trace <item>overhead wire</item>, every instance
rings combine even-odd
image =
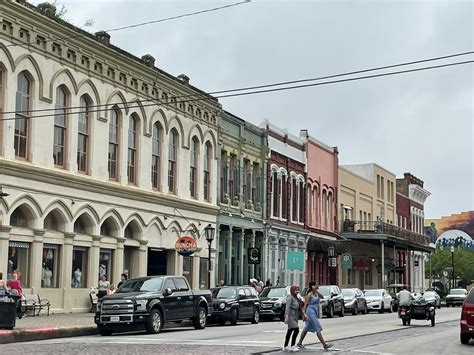
[[[306,84],[268,89],[234,93],[214,96],[212,99],[219,98],[237,97],[242,96],[273,92],[283,91],[311,87],[356,81],[403,74],[449,67],[474,63],[474,60],[450,63],[449,63],[426,67],[417,68],[385,73],[335,80]],[[123,106],[125,109],[155,106],[162,104],[166,105],[189,102],[202,101],[211,99],[207,93],[192,95],[193,96],[202,96],[195,98],[186,100],[182,100],[174,102],[162,102],[160,101],[149,104],[142,104],[131,106]],[[72,112],[68,109],[67,115],[71,115],[74,114],[107,111],[107,109],[85,110]],[[57,113],[41,115],[28,116],[28,118],[34,118],[51,117],[59,115],[64,115],[64,110],[60,113]],[[120,108],[125,103],[112,104],[111,102],[110,107],[116,107]],[[1,118],[0,121],[15,120],[15,116],[10,118]]]

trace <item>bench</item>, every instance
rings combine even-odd
[[[39,316],[41,311],[43,310],[47,310],[47,314],[49,317],[51,304],[50,303],[47,299],[41,299],[39,295],[37,294],[24,294],[24,300],[22,301],[25,314],[26,314],[31,311],[33,316]]]
[[[98,300],[97,293],[91,292],[89,293],[90,301],[91,305],[90,312],[95,312],[97,305]]]

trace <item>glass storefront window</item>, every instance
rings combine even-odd
[[[131,278],[131,274],[132,256],[133,248],[129,247],[125,247],[124,250],[124,266],[123,273],[124,273],[129,277],[127,278]]]
[[[42,267],[42,279],[41,283],[43,288],[58,288],[59,286],[58,282],[59,266],[59,245],[53,244],[44,244],[43,248]]]
[[[30,243],[16,242],[10,242],[9,245],[8,255],[7,274],[7,281],[12,281],[13,273],[17,274],[23,288],[29,288],[29,265]]]
[[[98,277],[99,279],[102,275],[106,276],[109,281],[111,277],[112,267],[112,250],[110,249],[100,249],[99,266],[99,270]]]
[[[71,282],[71,287],[76,288],[86,288],[87,282],[88,248],[84,247],[74,246],[73,249],[72,275]]]

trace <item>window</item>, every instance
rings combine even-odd
[[[177,158],[178,140],[178,136],[177,132],[173,129],[170,134],[169,140],[168,175],[168,188],[169,192],[176,194],[177,170]]]
[[[56,94],[55,116],[54,119],[54,134],[53,157],[54,165],[64,167],[65,161],[66,130],[67,101],[67,93],[63,87],[58,87]]]
[[[281,216],[281,218],[285,219],[289,216],[287,216],[288,206],[288,180],[286,175],[282,174],[281,178],[278,182],[278,202],[280,203],[281,200],[281,214],[280,211],[280,207],[278,211],[278,216]]]
[[[221,186],[220,190],[221,192],[221,203],[225,202],[225,195],[228,194],[228,175],[227,158],[227,154],[225,151],[221,151],[221,158],[220,162],[221,162],[220,170],[221,172],[221,176],[220,180]]]
[[[110,280],[112,275],[112,250],[110,249],[100,249],[99,262],[99,270],[98,274],[99,278],[104,275],[106,276],[108,280]]]
[[[276,217],[279,216],[278,209],[278,203],[279,195],[278,190],[279,192],[279,183],[278,174],[275,170],[272,174],[272,216]]]
[[[159,123],[155,123],[153,127],[152,138],[152,174],[151,178],[152,182],[152,187],[159,190],[160,186],[161,158],[161,147],[162,133],[162,129]]]
[[[194,198],[198,197],[197,196],[197,185],[198,187],[197,180],[198,165],[199,157],[199,142],[197,138],[193,137],[191,145],[190,158],[190,196]]]
[[[322,218],[323,226],[326,227],[327,227],[327,198],[326,191],[323,191],[322,198]]]
[[[110,112],[109,127],[109,143],[108,160],[108,164],[109,178],[113,180],[117,180],[118,174],[119,148],[120,127],[119,124],[120,111],[116,108],[112,108]]]
[[[380,198],[383,199],[384,199],[384,179],[381,175],[380,180]]]
[[[176,278],[175,281],[176,286],[179,291],[188,291],[188,287],[186,282],[185,279],[181,278]]]
[[[317,189],[316,187],[313,191],[313,196],[314,204],[313,209],[314,217],[314,221],[317,226],[318,222],[318,202]]]
[[[29,277],[30,243],[27,243],[11,241],[9,242],[7,271],[7,281],[11,281],[13,277],[13,274],[16,274],[18,278],[21,282],[22,287],[25,288],[29,287]]]
[[[243,164],[243,200],[245,204],[250,200],[251,178],[250,165],[250,161],[246,159],[244,159]]]
[[[30,97],[31,99],[31,84],[25,73],[21,73],[18,77],[18,80],[16,96],[15,121],[14,142],[15,156],[21,158],[27,158],[28,152],[29,122],[29,111],[31,107]]]
[[[76,288],[85,288],[87,284],[88,249],[85,247],[75,246],[73,248],[72,272],[71,281],[71,287]]]
[[[300,180],[299,185],[299,222],[302,223],[303,223],[304,219],[304,210],[305,212],[304,203],[304,198],[305,194],[304,189],[304,182]]]
[[[204,162],[204,179],[203,190],[204,198],[206,201],[210,201],[210,191],[211,175],[212,153],[212,147],[211,145],[208,141],[206,144]]]
[[[81,234],[86,234],[86,226],[82,218],[78,218],[74,224],[73,231],[74,229],[74,233]]]
[[[236,190],[237,190],[236,186],[238,186],[236,170],[237,170],[236,156],[231,154],[230,158],[229,175],[229,190],[231,202],[232,205],[234,201],[234,197],[236,196]]]
[[[132,115],[129,120],[128,141],[128,151],[127,170],[128,182],[132,184],[136,184],[136,174],[137,152],[137,148],[138,144],[137,139],[137,135],[138,119]]]
[[[10,225],[13,226],[17,227],[24,228],[28,227],[28,224],[27,217],[22,208],[20,207],[15,210],[12,214],[10,218]]]
[[[4,97],[4,93],[3,89],[4,89],[3,79],[4,77],[2,68],[0,66],[0,116],[2,112],[3,114]],[[0,121],[0,147],[3,141],[3,131],[4,121]],[[1,154],[1,149],[0,151],[0,156]]]
[[[328,226],[330,230],[332,230],[333,222],[333,216],[332,199],[332,193],[328,193]]]
[[[88,169],[89,136],[90,113],[91,107],[91,103],[84,95],[80,99],[80,105],[81,109],[78,118],[78,136],[77,159],[77,163],[78,171],[85,173],[87,173]]]
[[[172,292],[174,292],[178,289],[177,288],[173,280],[173,279],[170,278],[165,281],[163,289],[168,289],[168,288],[172,290]]]
[[[298,220],[298,183],[295,177],[294,176],[291,180],[291,184],[292,188],[291,195],[292,209],[292,213],[291,220],[297,222]]]
[[[58,288],[59,286],[58,280],[59,270],[59,245],[53,244],[44,244],[43,248],[42,269],[42,279],[41,286],[44,288]]]
[[[260,201],[260,171],[259,164],[254,163],[252,169],[252,201],[254,208],[255,208]]]

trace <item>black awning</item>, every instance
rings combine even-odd
[[[307,244],[307,250],[309,251],[313,251],[321,253],[327,253],[329,247],[334,247],[337,254],[342,254],[346,252],[346,251],[343,245],[338,241],[329,241],[310,236],[308,241]]]
[[[417,251],[431,253],[434,249],[432,247],[407,240],[390,235],[385,234],[363,233],[343,233],[344,237],[350,240],[358,241],[371,244],[380,245],[383,241],[386,246],[412,250]]]

